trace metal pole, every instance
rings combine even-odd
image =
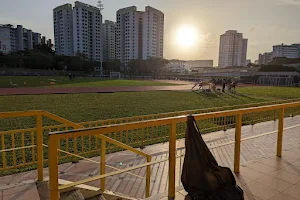
[[[146,195],[145,193],[146,197],[146,198],[150,197],[150,187],[151,171],[151,167],[150,165],[146,167]],[[151,157],[147,157],[147,162],[151,162]]]
[[[239,173],[240,171],[240,157],[241,135],[242,118],[242,114],[238,114],[237,116],[236,114],[236,118],[235,135],[235,144],[234,161],[234,172]]]
[[[37,132],[36,137],[37,153],[37,157],[38,175],[38,181],[43,181],[43,147],[43,137],[42,120],[42,115],[40,114],[38,114],[36,120]]]
[[[50,136],[49,135],[48,145],[48,149],[49,167],[49,180],[50,198],[52,200],[59,200],[58,179],[58,163],[57,146],[58,142],[55,138]]]
[[[280,157],[282,156],[282,148],[283,136],[284,120],[284,108],[282,108],[279,110],[278,123],[278,130],[277,147],[277,156]]]
[[[100,61],[100,72],[101,78],[103,75],[103,68],[102,61]]]
[[[176,159],[176,122],[172,122],[171,127],[171,131],[169,137],[169,191],[168,198],[171,200],[175,199],[175,177]]]
[[[100,166],[101,168],[100,173],[101,175],[105,174],[106,154],[106,140],[104,139],[102,139],[101,148],[101,161]],[[105,191],[105,184],[106,180],[107,179],[103,178],[100,181],[102,193],[103,192]]]

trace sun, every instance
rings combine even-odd
[[[180,27],[177,33],[177,44],[182,47],[190,47],[194,45],[197,41],[197,34],[195,28],[191,26],[183,26],[181,27]]]

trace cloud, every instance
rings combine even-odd
[[[255,27],[252,27],[248,29],[248,33],[249,31],[250,33],[255,31]]]
[[[279,5],[299,5],[300,7],[300,0],[279,0]]]

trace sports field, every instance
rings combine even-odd
[[[0,76],[0,88],[8,88],[15,87],[13,88],[32,87],[95,87],[118,86],[162,86],[175,85],[171,83],[161,82],[150,81],[138,80],[108,80],[102,79],[95,77],[76,77],[70,81],[68,77],[54,77],[40,76],[42,77],[34,76]]]
[[[28,95],[0,96],[0,112],[35,110],[45,110],[75,122],[91,121],[95,120],[117,118],[160,113],[207,108],[237,105],[296,98],[300,98],[300,88],[284,87],[250,87],[248,88],[238,88],[237,93],[222,93],[210,94],[187,91],[158,91],[136,92],[123,92],[111,93],[89,94],[61,94],[39,95]],[[2,130],[14,128],[28,128],[32,123],[31,121],[10,120],[2,122]]]
[[[255,87],[251,86],[238,88],[236,93],[227,92],[225,93],[218,92],[214,93],[192,92],[190,90],[182,91],[156,91],[134,92],[95,93],[67,94],[27,95],[18,95],[0,96],[0,112],[36,110],[45,110],[62,117],[75,122],[81,122],[134,116],[169,112],[209,108],[227,106],[231,106],[280,100],[294,98],[292,99],[300,98],[300,88],[284,87]],[[36,126],[36,120],[32,117],[0,119],[0,131],[31,128]],[[252,119],[259,121],[268,121],[273,119],[275,113],[264,112],[255,114]],[[202,134],[216,130],[221,130],[222,128],[211,122],[202,122],[199,127],[207,129]],[[20,168],[16,170],[8,170],[0,172],[0,176],[4,175],[33,169],[37,166],[27,166],[29,167]],[[167,139],[161,139],[157,140],[149,141],[143,145],[152,144],[165,141]],[[57,124],[48,119],[44,118],[43,125]],[[8,161],[11,165],[11,160],[12,152],[6,154]],[[11,144],[11,137],[7,134],[6,143]],[[299,109],[287,112],[285,114],[294,113],[299,113]],[[59,162],[68,162],[68,159],[63,159]],[[20,139],[17,138],[15,142],[20,143]],[[90,144],[85,141],[86,148]],[[136,134],[133,138],[140,137]],[[44,151],[45,155],[47,155],[47,150]],[[64,149],[64,144],[60,146]],[[94,154],[89,154],[88,158]],[[16,155],[21,156],[20,152]]]

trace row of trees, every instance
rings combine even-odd
[[[169,62],[168,60],[161,58],[157,58],[151,57],[145,60],[140,59],[134,60],[129,61],[129,62],[125,70],[125,74],[127,74],[130,76],[147,76],[151,75],[155,77],[163,70],[164,66],[166,66]]]
[[[269,64],[271,65],[263,65],[260,69],[259,71],[262,72],[293,72],[297,71],[300,72],[300,67],[294,67],[279,65],[275,65]]]
[[[6,55],[0,52],[0,67],[5,66],[13,68],[43,69],[47,70],[48,69],[75,71],[82,71],[89,72],[93,71],[95,67],[101,67],[101,62],[96,62],[88,58],[85,54],[79,53],[75,56],[56,55],[54,51],[50,48],[45,45],[40,45],[35,48],[36,49],[12,52]],[[139,59],[130,61],[127,66],[122,65],[119,60],[113,60],[106,62],[102,63],[103,70],[103,74],[108,74],[111,72],[123,72],[127,75],[133,76],[156,75],[168,62],[167,60],[160,58],[150,58],[146,60]]]
[[[276,65],[291,64],[295,64],[300,63],[300,58],[292,58],[280,57],[276,57],[278,58],[274,58],[271,62],[270,65]]]
[[[87,71],[87,72],[93,70],[95,64],[92,60],[87,59],[85,55],[79,54],[76,56],[69,56],[55,55],[54,51],[50,48],[45,45],[38,45],[35,49],[20,51],[12,52],[8,54],[0,54],[0,65],[9,67],[14,68],[42,69],[51,69],[62,70],[66,69],[70,70]]]

